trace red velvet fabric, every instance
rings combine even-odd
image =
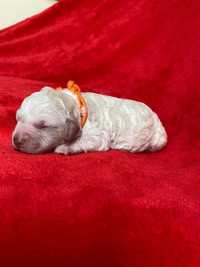
[[[167,1],[151,0],[113,0],[99,1],[95,0],[69,1],[64,0],[44,12],[25,21],[0,32],[0,224],[0,263],[2,267],[9,266],[129,267],[165,267],[200,267],[200,141],[200,103],[200,75],[200,0],[171,0]],[[62,156],[51,153],[42,155],[28,155],[14,151],[11,145],[11,133],[15,124],[15,111],[24,97],[46,85],[65,85],[69,79],[75,79],[82,87],[83,91],[91,91],[143,101],[156,111],[165,125],[169,135],[169,145],[163,150],[156,153],[131,154],[126,152],[112,151],[102,153],[96,152],[71,156]]]

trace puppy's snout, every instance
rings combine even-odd
[[[13,142],[17,149],[18,148],[19,148],[25,144],[30,137],[29,135],[25,133],[26,134],[19,135],[21,134],[15,134],[13,138]]]

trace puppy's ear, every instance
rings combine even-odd
[[[64,138],[67,144],[75,140],[80,132],[81,128],[80,127],[80,115],[77,109],[76,103],[72,97],[65,94],[61,91],[58,91],[58,95],[62,101],[65,108],[66,114],[65,126],[64,131]]]
[[[64,93],[63,91],[59,90],[57,91],[56,92],[57,96],[62,102],[64,106],[67,113],[71,113],[73,117],[74,116],[76,117],[77,114],[75,114],[76,103],[75,103],[74,99],[70,96]]]
[[[77,138],[79,134],[81,129],[80,130],[80,125],[79,121],[73,112],[71,112],[69,118],[66,119],[65,123],[64,134],[64,138],[67,144],[68,143],[69,143],[73,141]]]
[[[71,116],[69,117],[71,118],[67,118],[65,122],[64,134],[64,138],[67,143],[69,143],[75,140],[80,132],[80,126],[79,122],[75,117]]]
[[[80,132],[81,128],[80,127],[80,116],[76,103],[72,97],[67,95],[61,91],[62,92],[58,92],[58,96],[62,101],[63,104],[65,108],[66,114],[65,126],[64,131],[64,138],[67,143],[72,141],[75,140]]]

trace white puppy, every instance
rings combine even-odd
[[[81,93],[87,103],[88,113],[88,119],[82,128],[80,122],[81,112],[76,97],[67,89],[57,91],[49,87],[44,87],[41,91],[34,93],[25,99],[16,114],[17,124],[13,133],[12,140],[14,148],[20,151],[30,153],[40,153],[54,150],[56,153],[69,154],[91,151],[105,151],[111,149],[115,149],[126,150],[132,152],[138,152],[147,150],[152,151],[158,150],[165,146],[167,142],[167,135],[165,130],[157,115],[148,107],[144,103],[92,93]]]

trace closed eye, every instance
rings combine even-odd
[[[45,121],[41,121],[37,123],[34,123],[34,127],[38,129],[44,129],[48,127],[49,127],[46,123]]]
[[[53,125],[49,125],[45,122],[47,121],[41,121],[38,123],[34,123],[34,127],[38,129],[44,129],[48,128],[55,129],[59,127]]]

